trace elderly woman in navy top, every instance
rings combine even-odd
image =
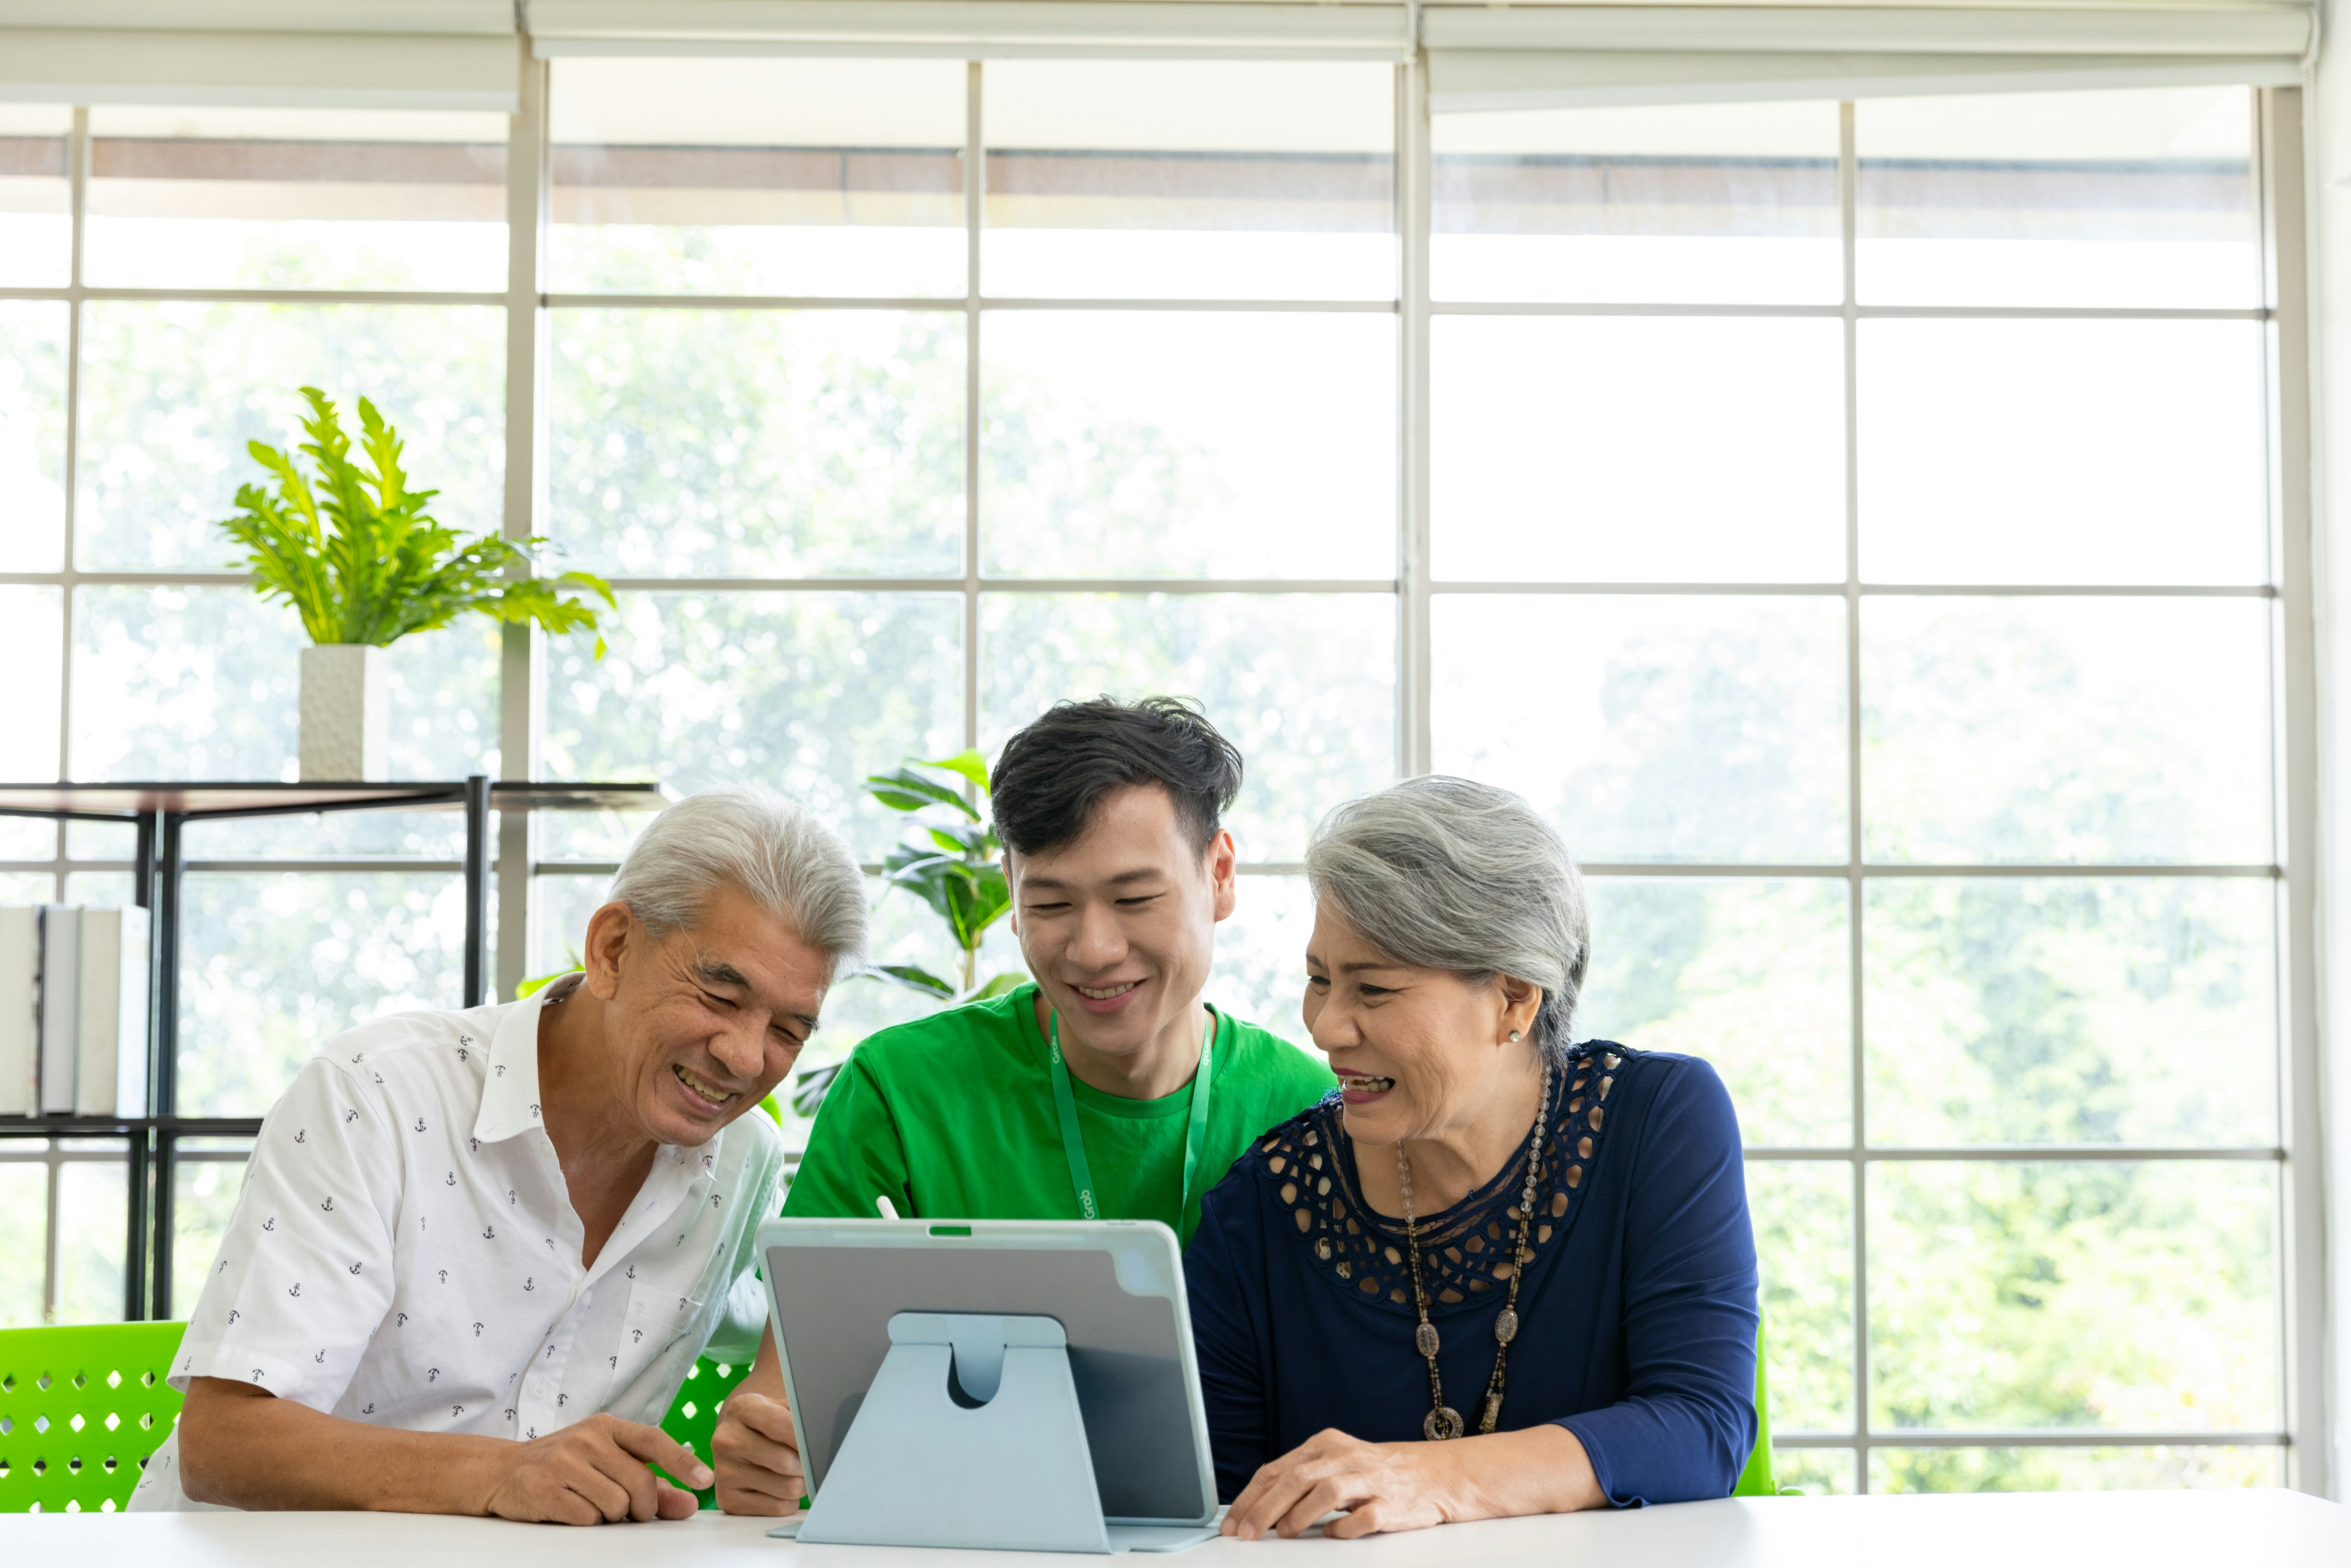
[[[1456,1521],[1727,1496],[1756,1438],[1757,1275],[1735,1116],[1722,1084],[1703,1061],[1596,1042],[1571,1046],[1569,1030],[1589,950],[1580,878],[1559,838],[1517,795],[1462,779],[1419,778],[1339,808],[1319,828],[1306,862],[1319,908],[1308,954],[1304,1019],[1341,1080],[1341,1093],[1263,1134],[1209,1196],[1186,1262],[1191,1313],[1228,1534],[1294,1536],[1335,1509],[1325,1535],[1353,1536]]]

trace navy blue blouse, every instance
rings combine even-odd
[[[1618,1506],[1720,1497],[1729,1494],[1752,1448],[1758,1279],[1735,1112],[1720,1080],[1703,1060],[1589,1042],[1553,1077],[1552,1107],[1498,1431],[1557,1422],[1583,1441],[1604,1492]],[[1342,1107],[1335,1096],[1261,1135],[1205,1200],[1202,1222],[1186,1258],[1189,1303],[1220,1495],[1229,1502],[1260,1467],[1331,1427],[1369,1441],[1419,1440],[1431,1405],[1426,1365],[1414,1347],[1416,1322],[1401,1222],[1374,1214],[1360,1199]],[[1496,1352],[1492,1325],[1503,1303],[1525,1170],[1523,1152],[1454,1208],[1416,1220],[1446,1401],[1476,1430]]]

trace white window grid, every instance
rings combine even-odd
[[[244,581],[237,572],[79,571],[74,563],[82,304],[89,300],[507,306],[508,364],[542,367],[547,312],[570,308],[962,311],[966,325],[964,567],[958,577],[610,578],[615,591],[960,592],[964,613],[964,743],[978,744],[982,594],[1103,592],[1379,594],[1394,598],[1397,612],[1396,759],[1406,776],[1431,769],[1430,601],[1449,594],[1813,596],[1845,601],[1847,843],[1844,863],[1585,862],[1590,876],[1843,879],[1848,885],[1851,1140],[1841,1146],[1749,1146],[1750,1162],[1844,1162],[1852,1171],[1853,1426],[1848,1431],[1775,1431],[1777,1447],[1852,1452],[1857,1489],[1868,1490],[1872,1448],[2252,1446],[2284,1448],[2290,1485],[2324,1490],[2319,1193],[2311,852],[2315,841],[2314,665],[2308,572],[2309,500],[2300,91],[2259,91],[2255,168],[2266,278],[2265,303],[2254,308],[1864,305],[1855,291],[1858,172],[1853,102],[1841,104],[1838,183],[1844,288],[1835,305],[1453,303],[1430,298],[1431,155],[1425,67],[1409,61],[1396,68],[1398,295],[1393,301],[988,298],[982,287],[984,62],[968,61],[964,159],[967,285],[964,299],[549,293],[539,265],[549,220],[548,65],[528,65],[508,149],[509,287],[504,292],[89,287],[81,281],[89,112],[75,109],[68,146],[73,268],[64,288],[0,288],[0,298],[68,302],[63,566],[54,573],[0,573],[0,582],[57,585],[63,597],[60,776],[70,776],[75,590],[83,585],[201,586]],[[1017,310],[1375,312],[1398,319],[1399,493],[1396,575],[1380,579],[995,578],[981,572],[979,336],[991,314]],[[1881,878],[2257,878],[2278,888],[2279,1143],[2239,1147],[2088,1145],[1892,1147],[1866,1142],[1863,927],[1865,883]],[[2280,1166],[2276,1240],[2283,1424],[2259,1431],[1871,1427],[1867,1177],[1873,1164],[1907,1161],[2256,1161]],[[1429,322],[1445,315],[1825,318],[1844,324],[1844,578],[1813,583],[1437,580],[1430,570]],[[2278,829],[2271,862],[2241,864],[1873,864],[1864,857],[1860,605],[1868,597],[2255,598],[2274,604],[2271,694]],[[2264,323],[2269,354],[2270,559],[2266,581],[2230,586],[1893,584],[1863,580],[1859,562],[1857,327],[1864,319],[1894,319],[2241,320]],[[507,378],[506,533],[535,533],[545,512],[544,454],[538,448],[543,373]],[[501,675],[501,753],[535,772],[541,643],[528,630],[508,628]],[[502,822],[496,871],[502,904],[527,908],[534,875],[611,875],[611,862],[535,861],[527,817]],[[66,1161],[120,1157],[57,1139],[0,1139],[0,1158],[47,1163],[51,1217],[45,1301],[55,1302],[57,1167]],[[460,871],[455,861],[277,859],[189,862],[189,871]],[[71,858],[62,822],[52,859],[0,862],[0,870],[68,874],[131,870],[128,861]],[[506,995],[526,971],[528,922],[498,926],[496,986]],[[1244,874],[1296,875],[1297,862],[1255,862]]]

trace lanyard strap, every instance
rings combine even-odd
[[[1050,1010],[1049,1055],[1054,1097],[1067,1163],[1080,1214],[1085,1219],[1102,1218],[1078,1117],[1071,1079],[1058,1040],[1058,1010]],[[1192,1083],[1182,1171],[1182,1190],[1178,1219],[1179,1241],[1187,1244],[1192,1225],[1190,1215],[1201,1145],[1205,1140],[1212,1091],[1213,1049],[1219,1019],[1210,1007],[1197,1067]]]

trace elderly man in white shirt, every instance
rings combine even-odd
[[[588,926],[583,972],[512,1005],[391,1016],[339,1036],[308,1064],[264,1123],[235,1211],[170,1375],[187,1398],[176,1432],[152,1459],[129,1505],[135,1511],[204,1508],[419,1511],[579,1523],[689,1516],[695,1500],[651,1472],[652,1463],[698,1487],[711,1473],[655,1426],[733,1301],[753,1343],[759,1329],[752,1237],[775,1208],[784,1155],[777,1127],[755,1107],[793,1066],[835,976],[862,960],[866,932],[865,888],[852,852],[797,809],[763,792],[729,789],[674,804],[644,831]]]

